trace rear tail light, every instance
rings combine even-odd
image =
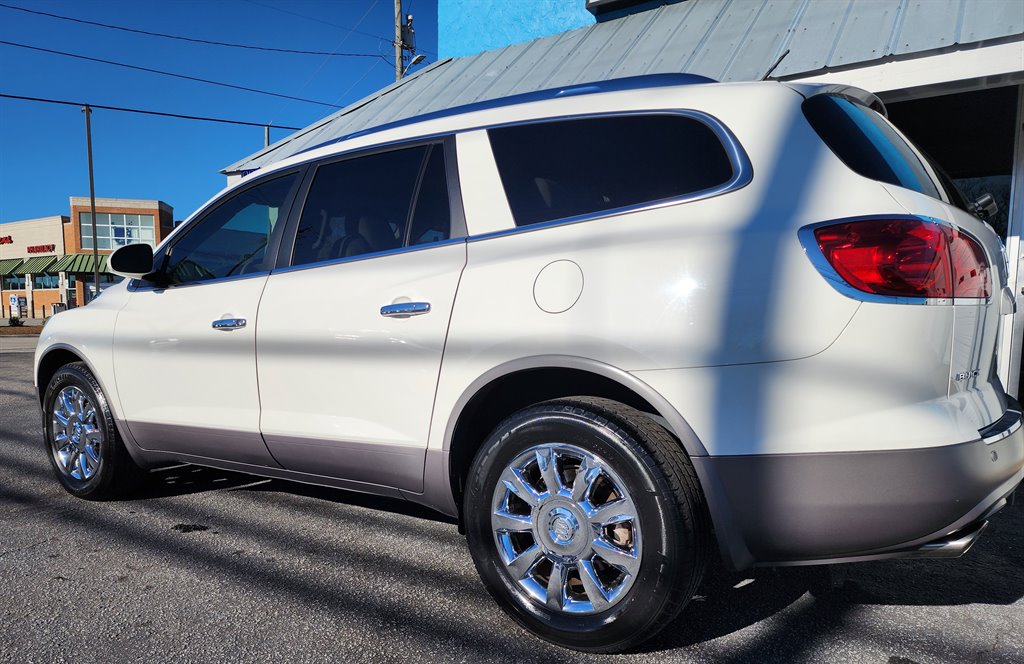
[[[848,285],[858,290],[875,295],[928,298],[987,298],[991,291],[988,262],[984,251],[977,241],[953,228],[919,218],[895,218],[850,221],[816,228],[814,234],[818,246],[829,264]]]

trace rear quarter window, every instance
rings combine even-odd
[[[852,170],[865,177],[916,191],[940,199],[937,186],[915,152],[892,126],[879,113],[847,99],[828,95],[819,95],[807,99],[802,106],[805,117],[825,144]]]
[[[487,130],[502,182],[517,226],[521,226],[596,213],[665,200],[709,190],[729,182],[733,176],[733,167],[725,148],[715,131],[701,120],[682,115],[643,115],[571,119],[501,127]]]

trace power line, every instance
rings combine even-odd
[[[183,114],[132,108],[95,104],[84,102],[77,102],[0,93],[0,98],[4,98],[64,105],[73,106],[88,106],[94,109],[99,109],[175,118],[239,125],[263,127],[269,126],[280,129],[297,130],[302,128],[264,123],[252,122]]]
[[[361,31],[316,17],[305,14],[284,9],[268,4],[254,0],[241,0],[252,5],[261,7],[282,13],[294,16],[318,23],[347,30],[351,30],[357,34],[377,39],[390,45],[394,45],[394,40],[379,35]],[[437,54],[420,47],[419,50],[430,54],[431,56]]]
[[[353,28],[348,31],[334,49],[336,51],[341,48],[353,33],[352,31],[358,28],[375,6],[379,0],[373,0],[373,1]],[[321,61],[318,67],[307,78],[304,84],[298,89],[297,93],[303,92],[308,86],[312,82],[327,63],[330,57],[324,57]],[[377,58],[381,57],[378,53]]]
[[[357,30],[353,28],[310,16],[300,13],[275,7],[275,6],[252,0],[243,0],[247,3],[305,19],[316,22],[350,31],[365,36],[371,37],[391,44],[393,40],[374,34]]]
[[[264,90],[242,86],[176,73],[87,56],[29,45],[0,40],[0,44],[70,57],[89,61],[102,63],[145,72],[152,73],[234,89],[303,102],[334,108],[341,108],[339,106],[325,102],[272,92]]]
[[[250,44],[242,44],[203,39],[144,30],[76,18],[0,3],[0,7],[51,18],[110,29],[168,39],[218,46],[283,53],[308,55],[375,58],[380,56],[370,53],[346,53],[289,49],[259,46]]]

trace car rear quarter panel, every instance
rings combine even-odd
[[[476,378],[499,364],[544,353],[582,357],[640,375],[669,369],[716,375],[719,367],[785,362],[815,356],[833,344],[854,317],[861,303],[837,292],[815,271],[798,240],[799,227],[831,219],[900,211],[878,183],[855,176],[826,148],[802,118],[799,95],[783,87],[718,87],[719,95],[681,96],[673,101],[677,108],[697,107],[721,120],[736,136],[752,166],[753,178],[746,186],[714,197],[560,225],[514,229],[506,222],[508,234],[478,237],[494,230],[494,219],[511,219],[504,196],[490,198],[493,211],[481,222],[482,206],[467,205],[468,261],[455,304],[434,413],[452,415],[457,400]],[[584,282],[576,303],[562,313],[548,313],[539,307],[535,285],[542,270],[558,260],[578,264]],[[713,389],[693,400],[666,385],[670,399],[687,421],[714,422],[727,407],[728,395]],[[463,190],[502,191],[493,163],[484,168],[462,170]],[[472,159],[493,159],[481,139],[472,141]],[[431,428],[431,447],[443,446],[444,421]],[[693,383],[708,390],[708,380]]]

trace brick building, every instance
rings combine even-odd
[[[0,224],[0,316],[7,318],[15,311],[22,317],[43,318],[53,314],[54,306],[70,308],[85,303],[94,296],[93,277],[94,266],[93,247],[96,242],[102,288],[119,280],[106,270],[106,256],[124,244],[147,243],[155,247],[173,229],[173,207],[161,201],[105,198],[96,198],[96,237],[93,236],[89,197],[70,197],[70,216],[54,216]]]

